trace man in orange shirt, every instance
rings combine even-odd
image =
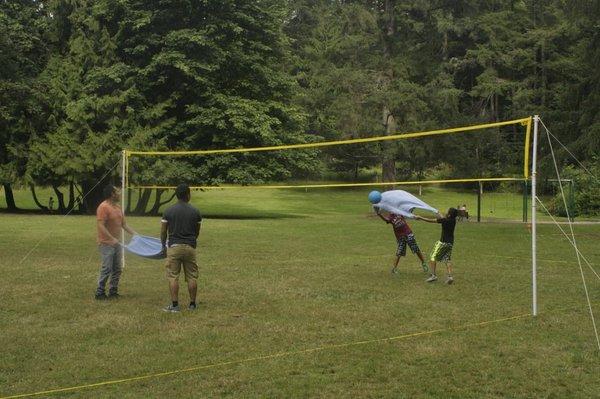
[[[97,241],[101,257],[101,265],[95,299],[100,300],[111,298],[118,298],[118,285],[122,269],[121,258],[122,250],[119,238],[123,229],[134,236],[135,233],[126,223],[121,209],[118,204],[120,197],[120,191],[112,185],[107,185],[103,191],[103,197],[105,200],[97,207],[97,228],[98,234]],[[108,298],[105,293],[105,286],[110,277]]]

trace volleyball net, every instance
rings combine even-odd
[[[192,189],[262,188],[267,189],[347,187],[357,187],[468,183],[494,183],[524,181],[529,177],[529,160],[532,117],[508,121],[407,133],[354,138],[331,141],[320,141],[315,137],[312,142],[232,148],[211,148],[196,150],[124,150],[124,188],[143,189],[171,189],[183,182],[188,183]]]

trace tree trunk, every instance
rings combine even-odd
[[[383,47],[384,59],[388,65],[392,63],[392,54],[391,43],[393,42],[396,29],[394,11],[394,0],[386,0],[384,6],[385,34],[383,38]],[[385,182],[395,181],[395,161],[394,146],[388,141],[383,141],[382,174],[382,180]],[[383,104],[383,123],[385,127],[385,135],[393,135],[396,131],[396,123],[394,117],[386,104]],[[386,72],[388,82],[391,83],[394,79],[393,68],[390,66]]]
[[[73,182],[73,186],[77,193],[76,195],[75,202],[74,206],[77,208],[78,212],[82,214],[86,212],[84,203],[83,202],[84,193],[80,190],[78,185]]]
[[[541,97],[541,103],[542,107],[545,106],[546,102],[547,80],[545,57],[546,59],[545,50],[545,39],[542,39],[541,46],[540,54],[541,72],[541,92],[542,90]]]
[[[385,182],[392,182],[396,180],[395,160],[394,147],[390,143],[386,141],[384,145],[383,153],[382,166],[382,180]],[[394,135],[396,128],[395,120],[393,116],[385,106],[384,108],[383,115],[384,119],[384,123],[386,130],[386,135]]]
[[[85,193],[85,198],[82,199],[83,205],[87,214],[94,214],[98,206],[103,200],[103,195],[102,191],[105,184],[108,184],[108,180],[99,184],[97,181],[92,180],[90,181],[86,180],[81,182],[82,192]]]
[[[442,53],[442,57],[444,61],[446,61],[448,56],[448,32],[446,31],[444,31],[443,38]]]
[[[493,96],[494,104],[494,110],[495,108],[494,115],[494,120],[495,122],[499,121],[500,116],[499,103],[499,96],[500,95],[496,94]]]
[[[15,202],[14,197],[13,191],[10,183],[3,183],[3,185],[5,196],[8,211],[17,211],[18,209]]]
[[[127,197],[126,212],[128,215],[131,211],[132,193],[132,189],[126,189],[127,191]]]
[[[135,208],[131,214],[142,215],[145,213],[150,197],[152,190],[150,189],[143,189],[141,196],[139,198]]]
[[[30,187],[31,191],[34,201],[39,208],[44,211],[49,211],[48,207],[45,206],[40,203],[37,197],[35,190],[35,186],[32,184],[30,184]]]
[[[158,215],[161,206],[162,206],[170,202],[175,196],[175,192],[173,191],[172,195],[165,201],[160,201],[162,194],[167,190],[163,189],[158,189],[157,188],[155,201],[153,206],[149,213],[151,215]]]
[[[154,203],[152,207],[148,213],[150,215],[157,215],[159,209],[161,205],[161,197],[165,190],[163,189],[156,189],[155,194],[155,198]]]
[[[57,185],[53,184],[52,187],[57,197],[58,207],[58,209],[59,213],[64,214],[65,212],[64,196]]]
[[[66,206],[67,212],[71,212],[73,210],[74,206],[75,199],[74,190],[74,182],[72,181],[70,181],[69,186],[69,201],[67,207]]]

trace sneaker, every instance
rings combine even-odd
[[[437,281],[437,277],[436,275],[432,275],[425,281],[428,282],[433,282]]]
[[[164,312],[176,313],[180,312],[180,307],[178,306],[174,306],[171,304],[164,308],[163,309]]]
[[[116,299],[120,298],[120,295],[117,293],[110,293],[107,298],[110,299]]]
[[[97,300],[106,300],[109,298],[103,293],[101,294],[95,294],[95,297],[93,297]]]
[[[453,282],[453,277],[451,276],[447,276],[446,283],[447,284],[452,284]]]
[[[424,273],[428,273],[429,271],[429,270],[428,266],[426,262],[423,262],[421,265]]]
[[[398,273],[398,269],[399,268],[395,267],[391,269],[391,273],[393,274],[397,274]]]
[[[197,309],[197,304],[189,304],[188,306],[188,310],[191,310],[192,311]]]

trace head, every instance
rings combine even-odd
[[[103,188],[103,199],[106,200],[110,200],[113,202],[118,202],[120,198],[120,193],[118,189],[114,186],[111,184],[108,185]]]
[[[183,184],[178,185],[175,192],[177,197],[179,201],[189,202],[191,197],[191,194],[189,186],[187,184],[183,183]]]
[[[449,208],[446,216],[449,218],[454,219],[456,218],[458,214],[458,210],[455,208]]]

